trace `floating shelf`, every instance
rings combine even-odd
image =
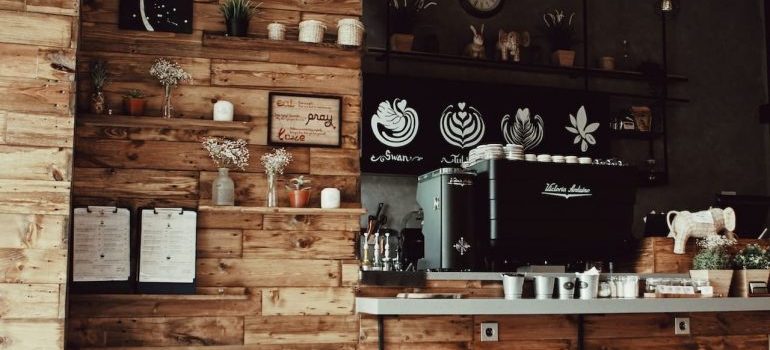
[[[286,40],[271,40],[264,36],[251,35],[244,37],[234,37],[225,35],[223,32],[214,32],[204,31],[203,36],[203,47],[210,47],[230,49],[253,50],[263,50],[276,49],[306,51],[313,49],[317,50],[319,49],[326,50],[331,49],[337,51],[358,52],[362,51],[360,46],[350,46],[340,45],[336,43],[336,37],[326,36],[322,43],[313,43],[301,42],[297,40],[296,36],[287,35]]]
[[[235,213],[269,214],[303,215],[362,215],[366,213],[366,210],[362,208],[345,208],[333,209],[311,208],[270,207],[258,207],[236,206],[201,206],[197,209],[200,211],[212,212]]]
[[[634,71],[610,70],[606,70],[595,68],[573,67],[565,67],[550,65],[505,62],[490,60],[482,60],[453,55],[418,52],[412,52],[390,51],[380,48],[368,48],[368,54],[377,56],[383,59],[400,60],[426,61],[434,63],[452,64],[463,65],[467,67],[476,67],[516,71],[561,75],[573,77],[579,77],[586,73],[591,77],[624,80],[629,80],[646,81],[652,83],[660,83],[660,79],[647,76],[640,72]],[[667,78],[668,82],[685,82],[689,80],[685,76],[669,74]]]
[[[138,128],[173,129],[188,129],[235,131],[244,131],[248,132],[254,128],[254,124],[250,122],[242,122],[238,121],[228,122],[223,122],[211,120],[183,118],[167,118],[144,116],[106,115],[78,114],[76,120],[77,125],[82,126],[115,127]]]

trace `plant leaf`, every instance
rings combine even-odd
[[[579,134],[578,130],[572,127],[567,126],[567,127],[564,128],[571,133],[575,134]]]
[[[593,124],[589,124],[585,129],[585,132],[586,134],[594,132],[599,128],[600,124],[598,123],[591,123]]]

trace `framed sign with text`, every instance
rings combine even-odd
[[[269,96],[268,125],[268,145],[295,145],[333,147],[339,147],[341,143],[341,122],[342,102],[340,97],[331,96],[307,95],[271,92]]]

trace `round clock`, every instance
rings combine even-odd
[[[479,17],[485,18],[490,17],[498,13],[502,8],[505,0],[460,0],[462,7],[469,13],[474,16]]]

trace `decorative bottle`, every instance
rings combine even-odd
[[[234,182],[229,176],[229,168],[219,168],[217,178],[213,181],[212,188],[212,201],[213,205],[224,206],[232,206],[235,204],[234,197],[235,197],[234,190]]]

